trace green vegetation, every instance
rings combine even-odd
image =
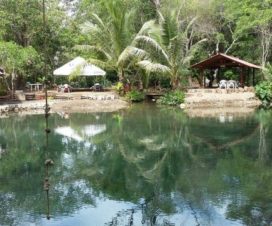
[[[145,98],[145,94],[142,92],[135,90],[133,90],[131,91],[126,94],[126,98],[131,101],[134,102],[140,102],[144,100]]]
[[[264,106],[269,107],[271,105],[272,101],[272,82],[267,81],[263,81],[265,82],[262,82],[256,86],[256,93],[257,97],[261,100]]]
[[[157,103],[165,105],[176,106],[184,102],[185,95],[184,92],[176,90],[177,91],[172,91],[167,93],[158,100]]]
[[[113,87],[115,91],[117,91],[119,94],[120,96],[124,91],[124,86],[122,82],[119,82],[116,84],[117,85]]]
[[[43,67],[46,63],[49,78],[53,81],[52,70],[76,56],[80,55],[92,63],[103,68],[107,73],[107,79],[115,84],[118,80],[124,84],[130,83],[133,87],[137,87],[141,90],[151,88],[169,87],[173,90],[185,87],[190,79],[197,76],[190,68],[190,65],[218,51],[239,57],[267,68],[257,74],[257,81],[269,80],[269,64],[272,60],[271,47],[272,23],[272,4],[271,0],[257,2],[253,0],[240,1],[232,0],[228,1],[220,0],[111,0],[82,0],[77,2],[56,0],[45,1],[46,5],[46,27],[43,23],[42,11],[42,3],[32,0],[0,0],[0,66],[4,68],[7,73],[6,80],[10,88],[15,80],[16,88],[23,88],[26,82],[43,81]],[[235,76],[227,73],[228,78]]]
[[[0,77],[0,96],[4,96],[7,95],[7,91],[8,91],[6,86],[3,80],[4,79]]]

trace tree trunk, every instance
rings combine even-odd
[[[124,69],[122,67],[121,70],[119,72],[119,82],[120,82],[124,83],[125,77],[124,73]]]

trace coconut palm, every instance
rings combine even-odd
[[[157,26],[161,29],[153,29],[150,27],[148,28],[158,32],[150,32],[146,35],[139,33],[134,39],[132,43],[134,47],[128,46],[121,56],[128,56],[132,58],[134,53],[139,53],[141,49],[145,51],[145,58],[138,62],[137,65],[149,73],[161,73],[170,76],[172,88],[176,88],[179,82],[179,77],[186,75],[187,70],[191,59],[194,55],[195,51],[199,48],[199,44],[205,41],[206,39],[197,38],[194,31],[194,25],[198,18],[194,18],[189,21],[182,21],[180,17],[180,9],[175,11],[165,13],[165,15],[158,11],[159,18],[159,24],[153,24],[153,26]],[[119,58],[119,62],[126,60],[122,58]]]
[[[120,80],[124,80],[124,64],[122,63],[118,64],[118,59],[126,47],[131,44],[134,36],[133,25],[133,10],[127,10],[126,4],[121,1],[105,1],[105,5],[109,14],[109,18],[103,19],[96,14],[92,14],[92,21],[89,23],[83,25],[83,32],[90,34],[91,43],[87,45],[80,45],[76,46],[76,49],[87,52],[92,53],[92,57],[88,61],[107,70],[112,70],[117,72]],[[142,55],[144,51],[131,47],[129,51],[134,53],[133,56]],[[145,25],[141,31],[143,33],[145,29],[146,31]]]

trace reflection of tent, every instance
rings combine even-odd
[[[55,131],[56,133],[61,135],[65,137],[71,138],[79,142],[83,141],[82,137],[81,137],[70,127],[59,127],[55,129]]]
[[[91,137],[101,133],[105,131],[106,131],[106,125],[87,125],[89,126],[85,126],[83,132],[84,130],[84,135],[89,136],[87,137]]]
[[[84,141],[84,138],[82,137],[92,137],[105,131],[106,131],[106,125],[102,124],[103,125],[88,125],[83,128],[79,133],[72,128],[68,126],[64,127],[59,127],[55,129],[55,132],[65,137],[71,138],[79,142]]]
[[[53,74],[56,76],[68,76],[72,74],[73,73],[84,76],[105,76],[106,72],[104,71],[100,68],[91,64],[88,64],[86,60],[80,57],[76,57],[76,58],[57,69],[55,70],[54,70]]]

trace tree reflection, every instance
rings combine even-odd
[[[234,119],[231,123],[222,124],[213,119],[206,119],[190,118],[179,110],[137,105],[128,110],[111,114],[107,113],[96,115],[73,114],[67,119],[62,119],[56,115],[51,118],[52,128],[68,127],[74,130],[82,139],[77,140],[56,132],[50,141],[50,154],[56,163],[52,175],[54,186],[52,193],[52,210],[53,216],[59,216],[68,215],[80,209],[82,205],[96,205],[96,198],[102,195],[109,199],[132,202],[136,207],[116,214],[108,225],[118,225],[122,218],[128,225],[135,225],[135,215],[140,214],[143,225],[171,225],[171,216],[177,214],[181,216],[180,220],[185,224],[204,225],[215,225],[218,212],[225,210],[225,218],[242,221],[245,225],[269,225],[272,217],[272,210],[270,204],[272,200],[271,189],[272,191],[271,150],[272,143],[271,136],[272,117],[271,112],[258,112],[255,117],[244,119]],[[23,209],[27,212],[39,213],[43,207],[39,202],[40,186],[43,170],[44,157],[42,156],[43,122],[39,116],[28,118],[12,118],[0,120],[1,130],[5,132],[0,134],[0,143],[5,146],[7,150],[1,159],[0,174],[1,181],[14,178],[7,183],[0,183],[0,200],[18,200],[18,203],[8,202],[9,208],[1,208],[0,217],[7,224],[11,224],[16,220],[14,216],[8,219],[2,216],[8,216],[7,212],[18,209]],[[86,133],[85,128],[95,128],[96,125],[106,125],[99,133]]]

